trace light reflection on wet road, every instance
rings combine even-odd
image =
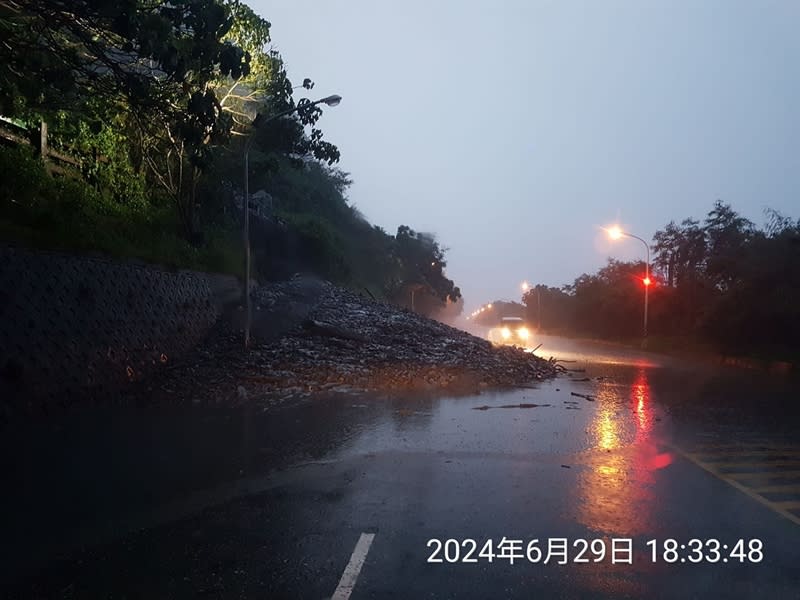
[[[444,398],[429,406],[391,408],[355,404],[350,410],[375,410],[383,413],[380,418],[332,455],[336,461],[387,452],[444,457],[451,462],[468,464],[471,460],[536,463],[574,469],[579,473],[575,487],[562,491],[570,515],[578,522],[595,531],[623,536],[641,535],[653,530],[649,507],[655,499],[652,490],[657,470],[668,467],[675,458],[668,445],[670,420],[663,409],[653,402],[648,382],[648,367],[636,365],[630,383],[608,375],[593,376],[588,382],[584,373],[572,377],[580,382],[561,379],[542,383],[529,390],[483,394],[475,398]],[[576,391],[597,399],[592,402],[569,393]],[[563,478],[562,471],[553,471],[555,479]],[[547,487],[557,486],[557,482],[546,482]],[[513,408],[520,405],[531,408]]]
[[[796,598],[799,586],[796,561],[800,530],[761,489],[779,489],[781,483],[765,478],[800,472],[796,383],[749,372],[719,370],[613,347],[551,338],[536,353],[577,361],[564,364],[574,372],[527,388],[458,397],[371,398],[341,397],[289,406],[269,414],[215,415],[172,452],[172,465],[192,464],[192,449],[202,445],[204,455],[218,455],[215,467],[184,481],[182,490],[217,486],[224,491],[229,481],[249,481],[254,495],[218,507],[84,558],[83,564],[51,575],[54,588],[70,579],[101,595],[132,589],[144,598],[168,588],[177,596],[211,593],[216,596],[324,598],[332,594],[360,532],[376,534],[352,598],[485,597],[751,597]],[[523,539],[558,537],[585,539],[633,538],[638,551],[633,565],[590,564],[584,565],[428,564],[426,542],[431,537],[499,541],[502,536]],[[649,560],[643,549],[646,539],[762,539],[768,549],[764,562],[756,565],[670,565]],[[698,450],[724,442],[730,447],[712,460],[751,465],[730,477],[724,467],[714,471],[693,458]],[[163,497],[169,496],[169,468],[155,458],[136,475],[158,479]],[[229,423],[224,444],[207,437],[222,422]],[[778,468],[770,465],[772,447],[785,452]],[[163,436],[184,423],[185,416],[163,426]],[[788,475],[787,490],[800,486],[800,476]],[[799,489],[783,499],[787,506],[800,498]],[[214,577],[197,571],[200,565],[213,565]],[[171,559],[177,574],[158,566]]]

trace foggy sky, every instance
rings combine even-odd
[[[598,227],[619,220],[628,230],[646,239],[672,219],[702,218],[719,198],[761,226],[765,206],[798,218],[800,174],[800,92],[798,85],[800,2],[684,1],[680,2],[456,1],[297,0],[282,2],[250,1],[253,9],[272,23],[273,44],[283,55],[293,84],[308,76],[316,82],[312,98],[338,93],[344,97],[339,107],[327,109],[320,123],[327,138],[342,150],[341,168],[353,175],[349,199],[373,222],[393,234],[401,223],[434,234],[449,251],[447,274],[463,289],[467,313],[480,304],[497,298],[519,299],[521,280],[560,286],[603,265],[608,255],[623,259],[644,258],[644,247],[634,241],[607,243]]]

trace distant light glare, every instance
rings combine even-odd
[[[620,227],[615,225],[606,229],[609,236],[612,240],[617,240],[619,239],[624,235]]]

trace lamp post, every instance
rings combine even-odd
[[[617,240],[623,237],[627,237],[635,239],[639,241],[645,246],[646,252],[646,273],[643,281],[645,293],[644,298],[643,346],[646,345],[648,330],[648,305],[649,289],[651,282],[649,275],[650,255],[650,248],[648,243],[640,237],[622,230],[616,225],[606,229],[609,236],[612,240]]]
[[[537,329],[541,331],[541,291],[538,285],[535,287],[537,294]],[[524,293],[531,289],[530,285],[526,280],[520,285]]]
[[[243,232],[245,251],[245,290],[246,318],[244,340],[245,348],[249,347],[252,313],[251,308],[250,285],[251,255],[249,227],[249,154],[252,143],[253,137],[252,131],[245,142],[244,159],[244,219]],[[293,113],[298,109],[323,104],[332,107],[337,106],[341,101],[341,95],[331,95],[306,105],[296,106],[262,120],[259,112],[253,121],[254,127],[262,127],[266,124]]]

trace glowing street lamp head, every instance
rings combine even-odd
[[[488,310],[489,309],[492,309],[492,305],[491,303],[487,305]]]
[[[530,286],[528,282],[526,281],[524,281],[521,285],[522,290],[526,292],[530,289]]]
[[[609,236],[612,240],[617,240],[619,239],[624,235],[620,227],[616,225],[606,228],[606,230]]]

